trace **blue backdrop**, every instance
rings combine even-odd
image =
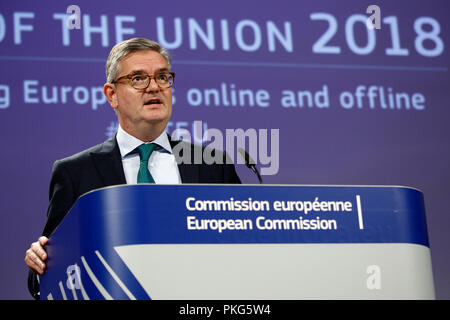
[[[53,162],[103,141],[114,133],[118,121],[101,93],[105,78],[104,65],[110,49],[118,41],[137,36],[154,39],[170,49],[176,78],[174,89],[174,114],[167,130],[188,129],[200,142],[204,136],[192,129],[194,121],[202,121],[201,128],[236,129],[279,129],[279,171],[263,177],[266,183],[287,184],[404,185],[421,189],[424,193],[437,298],[450,298],[450,240],[450,219],[446,205],[450,187],[449,114],[450,82],[448,70],[449,20],[449,1],[300,1],[229,1],[223,2],[174,0],[166,3],[142,1],[92,1],[78,0],[76,4],[80,10],[79,21],[68,19],[75,29],[68,29],[67,1],[31,1],[3,2],[0,6],[0,121],[2,158],[0,203],[2,255],[0,299],[27,299],[25,253],[31,242],[37,239],[43,228],[48,200],[48,185]],[[381,9],[379,29],[368,29],[366,8],[374,3]],[[244,166],[238,164],[237,169],[244,183],[257,183],[257,178]],[[252,154],[262,168],[267,166],[258,154]]]

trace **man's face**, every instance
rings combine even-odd
[[[139,133],[149,129],[156,128],[162,132],[166,126],[171,116],[172,110],[172,88],[160,88],[152,78],[147,89],[142,90],[138,90],[132,87],[127,78],[115,84],[114,93],[111,94],[110,104],[117,112],[119,121],[123,129],[129,133],[139,137]],[[159,72],[170,71],[167,63],[162,55],[155,51],[149,50],[145,50],[128,54],[120,63],[120,70],[118,78],[131,73],[153,75]]]

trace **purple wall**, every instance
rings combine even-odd
[[[62,16],[71,2],[32,1],[4,2],[0,5],[0,123],[2,159],[1,173],[0,236],[3,244],[0,299],[27,299],[25,251],[40,235],[45,221],[50,174],[53,162],[105,140],[116,123],[115,113],[104,101],[100,90],[105,82],[104,64],[110,49],[118,40],[138,36],[149,37],[171,48],[173,69],[176,73],[174,114],[168,132],[178,127],[190,129],[194,120],[202,120],[206,128],[279,129],[279,170],[277,174],[263,177],[266,183],[297,184],[398,185],[416,187],[424,192],[437,298],[450,299],[450,256],[449,218],[446,202],[450,187],[449,108],[450,93],[449,62],[449,1],[376,1],[381,10],[381,29],[368,30],[363,23],[369,1],[308,1],[295,3],[291,1],[270,1],[226,1],[220,4],[209,1],[173,1],[156,5],[147,1],[115,2],[101,5],[96,1],[77,0],[82,16],[80,29],[63,29]],[[260,95],[260,102],[250,106],[249,99],[230,107],[233,93],[244,89]],[[256,177],[239,164],[237,169],[244,183],[257,183]],[[303,108],[298,106],[298,91],[311,91],[311,107],[305,97]],[[217,89],[218,103],[210,96],[209,106],[204,94],[208,89]],[[222,87],[229,91],[224,99]]]

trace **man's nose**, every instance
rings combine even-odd
[[[146,90],[147,91],[151,91],[149,92],[155,91],[159,91],[160,89],[159,85],[156,82],[155,78],[150,78],[150,81],[148,86]]]

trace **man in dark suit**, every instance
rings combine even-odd
[[[214,150],[208,150],[207,154],[215,159],[221,159],[212,165],[210,161],[194,161],[195,155],[203,154],[204,148],[173,140],[164,132],[172,113],[172,90],[175,74],[171,72],[170,59],[167,51],[157,43],[144,38],[135,38],[118,43],[110,52],[106,65],[107,82],[104,86],[104,93],[108,101],[117,114],[119,122],[119,130],[114,137],[98,145],[67,158],[55,162],[50,183],[49,204],[46,224],[39,240],[31,244],[30,249],[26,251],[25,261],[30,269],[28,286],[33,297],[39,299],[39,287],[37,275],[45,272],[47,256],[45,249],[48,239],[70,209],[79,196],[92,190],[112,185],[142,183],[140,182],[173,184],[182,183],[241,183],[234,167],[222,152]]]

